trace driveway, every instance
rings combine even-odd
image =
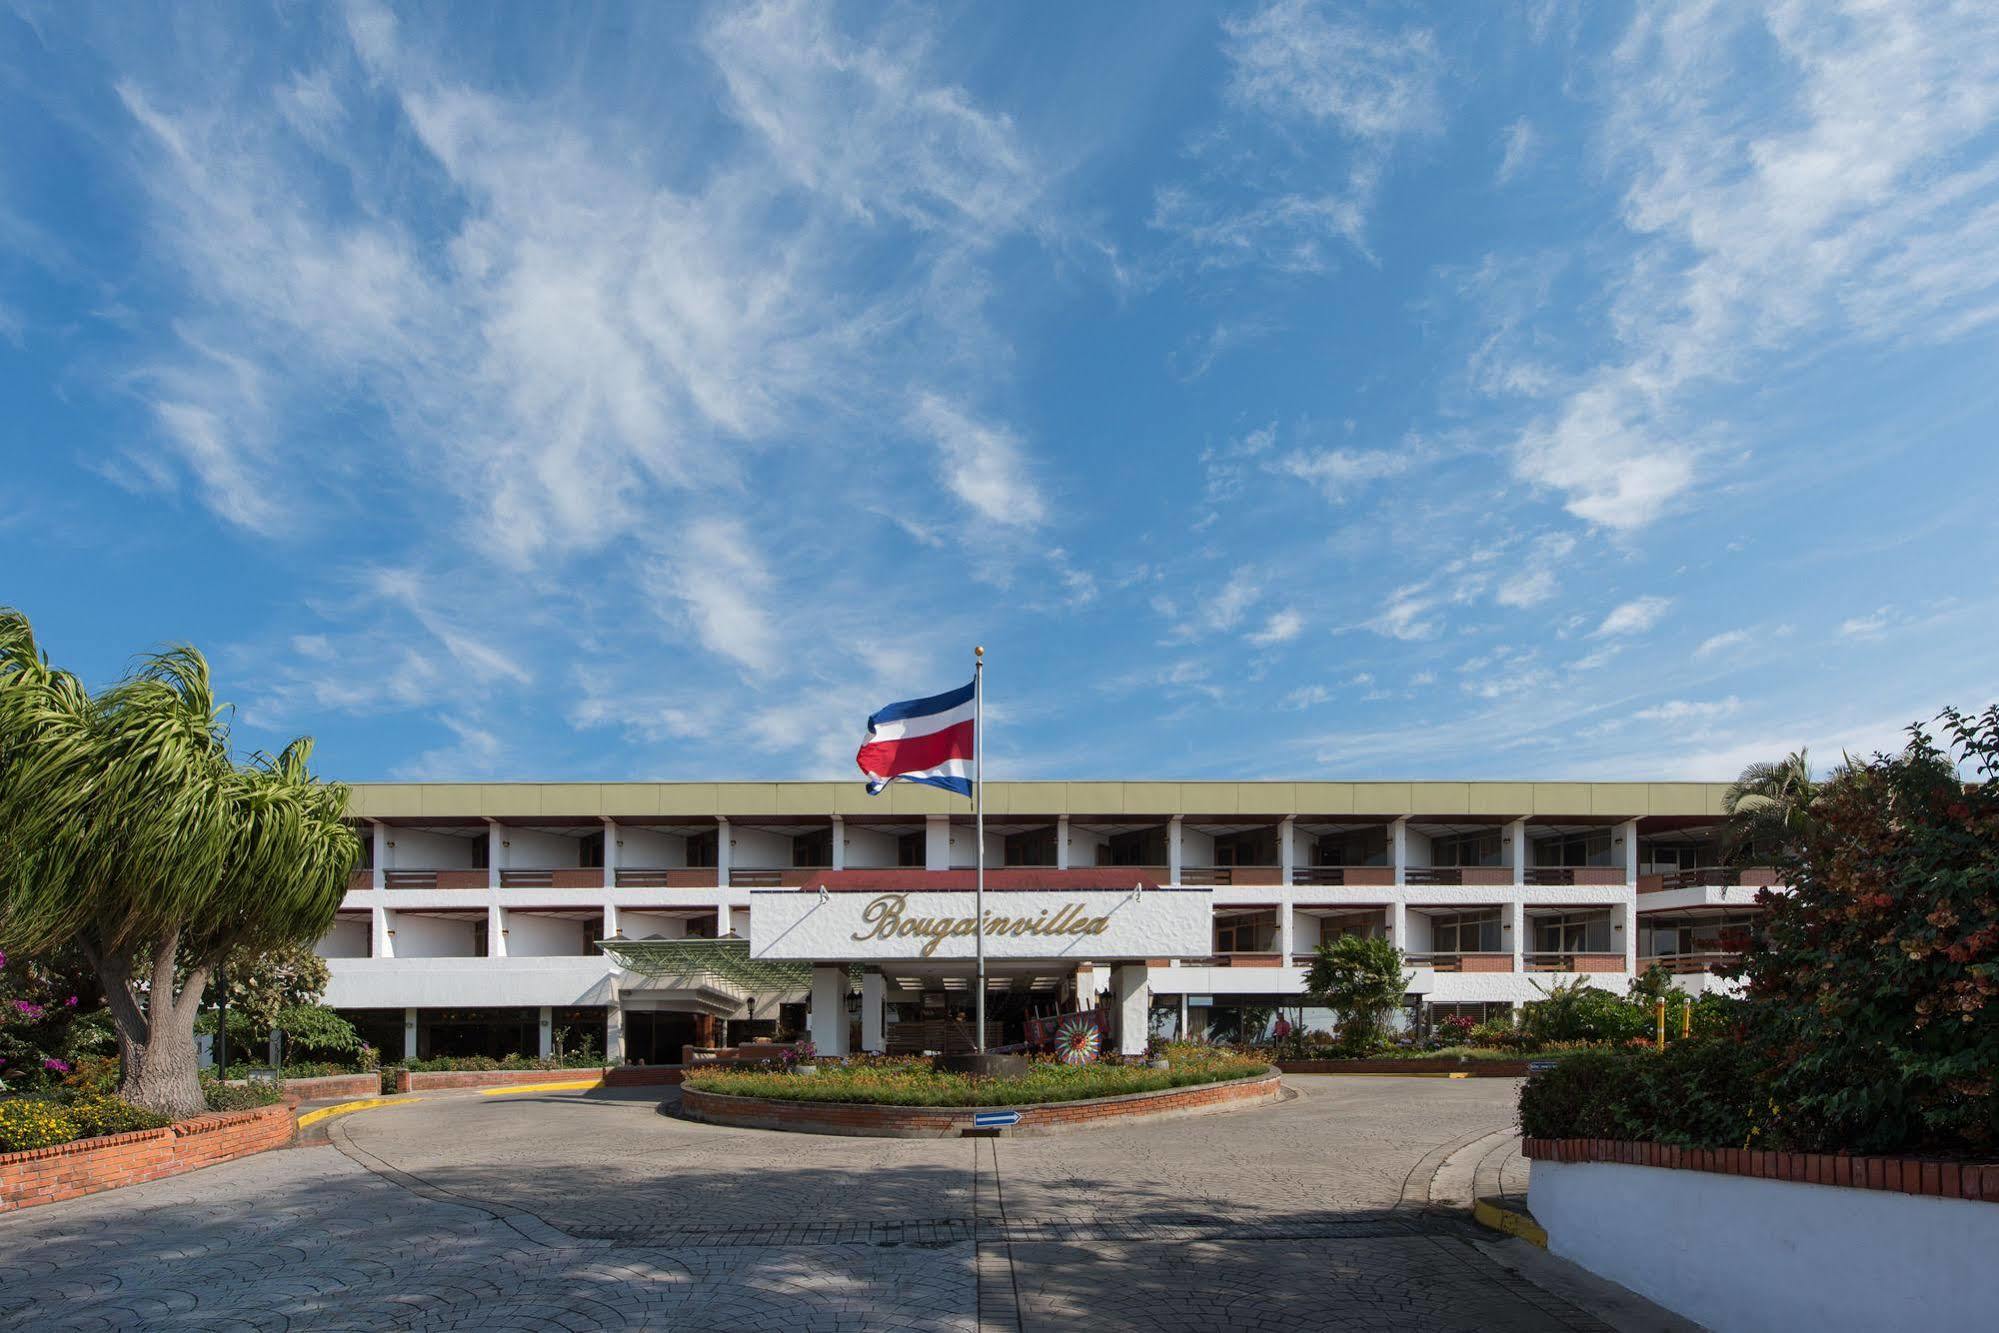
[[[932,1141],[848,1139],[717,1128],[672,1118],[656,1089],[495,1096],[440,1094],[335,1120],[331,1145],[275,1152],[176,1178],[0,1218],[0,1321],[41,1328],[373,1328],[1043,1329],[1089,1320],[1094,1329],[1593,1329],[1630,1326],[1631,1298],[1551,1280],[1448,1206],[1468,1199],[1475,1173],[1519,1189],[1525,1178],[1510,1135],[1512,1081],[1295,1076],[1291,1101],[1251,1110],[1033,1139]]]

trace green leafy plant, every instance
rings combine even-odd
[[[1533,1076],[1522,1086],[1519,1102],[1522,1130],[1529,1137],[1585,1137],[1643,1140],[1693,1146],[1748,1146],[1769,1133],[1772,1125],[1766,1071],[1757,1052],[1739,1043],[1726,1040],[1698,1040],[1674,1044],[1661,1051],[1640,1047],[1617,1050],[1596,1049],[1572,1052],[1551,1069]]]
[[[117,1097],[87,1094],[63,1098],[60,1103],[74,1125],[79,1138],[118,1134],[161,1127],[172,1122],[169,1118],[126,1102]]]
[[[1400,1007],[1406,990],[1403,952],[1387,940],[1345,936],[1319,946],[1306,979],[1306,990],[1317,1003],[1339,1014],[1341,1047],[1361,1053],[1380,1045],[1386,1038],[1388,1017]]]
[[[244,1084],[230,1084],[203,1079],[202,1088],[206,1110],[219,1112],[252,1109],[276,1104],[283,1100],[282,1087],[275,1081],[256,1081]]]
[[[1544,998],[1526,1005],[1521,1026],[1529,1038],[1538,1043],[1570,1041],[1622,1042],[1645,1037],[1657,1023],[1651,1007],[1589,984],[1585,978],[1578,977],[1569,982],[1539,987]]]
[[[64,1108],[54,1102],[39,1098],[17,1097],[0,1101],[0,1152],[28,1151],[68,1142],[78,1137],[77,1125]]]

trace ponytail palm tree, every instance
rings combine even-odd
[[[1813,809],[1821,789],[1814,779],[1806,750],[1799,750],[1776,762],[1761,762],[1748,765],[1723,794],[1723,811],[1729,818],[1723,832],[1723,853],[1732,862],[1754,855],[1796,854],[1814,842],[1819,825]]]
[[[342,821],[349,789],[311,777],[309,738],[238,764],[231,751],[225,706],[216,702],[206,659],[190,646],[147,656],[129,676],[94,695],[72,674],[50,666],[23,615],[0,607],[0,949],[33,953],[76,945],[101,977],[120,1047],[123,1097],[164,1114],[187,1115],[202,1109],[193,1031],[197,1008],[216,964],[231,947],[261,948],[315,937],[328,926],[359,855],[359,843]]]

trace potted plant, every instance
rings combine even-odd
[[[816,1049],[808,1037],[800,1040],[785,1051],[784,1060],[792,1072],[802,1075],[816,1075],[818,1071],[816,1060]]]
[[[1146,1049],[1147,1062],[1150,1067],[1162,1070],[1168,1069],[1170,1063],[1166,1053],[1167,1047],[1162,1036],[1154,1035],[1149,1038]]]

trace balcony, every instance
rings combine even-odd
[[[1276,886],[1282,883],[1281,866],[1253,866],[1209,867],[1183,866],[1179,882],[1186,886],[1209,886],[1222,887],[1239,885],[1254,886]]]
[[[1637,887],[1640,893],[1694,888],[1773,887],[1780,883],[1779,871],[1771,867],[1705,867],[1691,870],[1640,875]]]
[[[1626,962],[1623,954],[1572,952],[1531,952],[1524,955],[1525,970],[1531,972],[1592,973],[1622,973],[1626,971]]]
[[[1741,960],[1740,952],[1702,952],[1686,954],[1665,955],[1641,958],[1638,963],[1641,972],[1657,966],[1674,975],[1696,975],[1709,973],[1717,966],[1732,967]]]
[[[619,888],[665,888],[714,889],[719,886],[717,870],[713,867],[673,868],[619,867],[615,873],[614,885]]]
[[[605,871],[601,868],[551,868],[547,869],[504,869],[500,871],[500,886],[506,888],[597,889],[605,886]]]
[[[1245,968],[1277,968],[1285,966],[1286,960],[1283,954],[1275,952],[1232,951],[1219,953],[1203,958],[1190,958],[1182,960],[1184,965],[1195,966]]]
[[[1412,866],[1405,869],[1405,884],[1412,886],[1438,885],[1455,886],[1510,887],[1513,883],[1513,871],[1507,867],[1442,867]]]
[[[1524,883],[1529,886],[1542,887],[1620,887],[1626,882],[1624,869],[1616,867],[1528,867],[1524,873]]]
[[[350,872],[348,884],[348,892],[359,892],[371,890],[373,886],[373,870],[368,868],[358,868]]]
[[[1292,881],[1294,885],[1324,887],[1392,887],[1394,883],[1394,870],[1389,866],[1294,866]]]
[[[486,889],[490,882],[490,874],[486,869],[424,869],[420,870],[386,870],[383,875],[385,887],[390,890]]]
[[[1458,952],[1454,953],[1410,953],[1405,960],[1410,966],[1431,969],[1438,972],[1469,973],[1510,973],[1514,970],[1511,952]]]

